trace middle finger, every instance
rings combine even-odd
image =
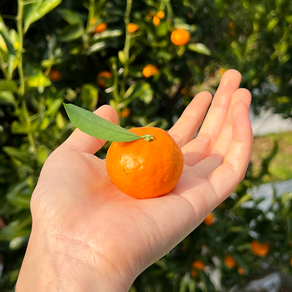
[[[185,158],[185,164],[192,166],[206,157],[210,154],[219,136],[229,109],[232,96],[234,92],[238,89],[241,79],[241,75],[238,71],[234,70],[229,70],[223,75],[218,89],[213,100],[210,108],[203,124],[196,138],[182,148]]]

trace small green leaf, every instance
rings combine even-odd
[[[6,197],[8,201],[16,206],[20,207],[24,209],[29,209],[30,205],[31,193],[31,191],[29,187],[28,182],[29,181],[25,180],[24,181],[16,183],[10,187],[6,195]]]
[[[210,56],[211,55],[211,51],[208,47],[201,43],[195,43],[197,44],[192,43],[191,42],[188,46],[189,49],[198,53],[208,55]]]
[[[56,124],[58,129],[64,129],[65,125],[66,127],[66,122],[64,118],[60,112],[58,112],[56,116]]]
[[[234,210],[240,207],[241,207],[242,204],[246,202],[251,200],[251,196],[250,194],[246,194],[242,196],[235,204],[232,208],[232,210]]]
[[[14,251],[18,250],[23,247],[27,245],[28,238],[26,237],[28,236],[21,236],[23,237],[18,237],[11,240],[9,244],[9,249]],[[17,274],[15,276],[15,281],[17,280],[18,274],[19,273],[16,271],[14,272],[17,272]],[[11,282],[14,283],[16,282]]]
[[[134,99],[139,97],[140,99],[146,103],[150,103],[152,101],[153,95],[153,91],[150,84],[148,83],[137,82],[136,84],[132,84],[128,89],[124,95],[123,97],[124,99],[123,106],[125,106],[127,105],[134,100]]]
[[[110,30],[111,29],[104,31],[98,34],[95,34],[93,37],[94,40],[102,40],[108,38],[112,38],[120,36],[123,34],[123,31],[119,29],[114,29]]]
[[[126,63],[124,51],[120,50],[118,53],[118,57],[120,62],[123,64],[125,64]]]
[[[154,93],[152,88],[150,84],[148,83],[144,83],[141,89],[141,93],[139,97],[141,100],[147,104],[148,104],[152,101]]]
[[[16,55],[16,51],[14,47],[11,39],[10,38],[9,32],[5,24],[1,15],[0,16],[0,34],[2,37],[9,52],[14,56]]]
[[[81,98],[82,102],[85,107],[85,108],[90,110],[94,108],[96,106],[98,99],[98,91],[96,87],[92,84],[85,84],[82,88],[81,94]]]
[[[16,147],[6,146],[2,148],[6,154],[10,156],[11,158],[15,159],[24,163],[28,163],[29,159],[29,154],[26,150],[17,148]]]
[[[46,116],[44,117],[43,117],[39,126],[39,128],[42,132],[43,131],[47,129],[50,123],[50,119]]]
[[[65,109],[73,125],[80,129],[83,132],[87,134],[96,138],[105,140],[109,141],[124,142],[128,142],[140,139],[141,137],[131,132],[100,117],[91,112],[71,104],[64,104]]]
[[[82,25],[82,21],[83,22],[80,16],[75,12],[69,9],[61,8],[60,7],[57,11],[60,16],[71,25],[78,24]]]
[[[286,16],[285,19],[285,20],[291,24],[292,24],[292,15],[288,15],[290,16]]]
[[[86,54],[89,55],[94,52],[100,51],[106,47],[106,43],[103,41],[99,41],[101,42],[98,42],[94,44],[87,49]]]
[[[36,1],[31,1],[31,3],[25,5],[24,8],[24,32],[26,32],[31,24],[36,21],[38,20],[57,6],[63,1],[61,0],[38,0]]]
[[[70,25],[65,28],[60,34],[58,37],[59,40],[63,42],[68,42],[77,39],[82,36],[83,32],[84,34],[84,29],[81,25],[77,24],[73,24],[75,25]]]
[[[13,94],[11,93],[13,92],[7,91],[0,91],[0,104],[10,104],[15,105],[15,99]]]
[[[272,31],[277,24],[278,24],[279,20],[276,16],[275,18],[271,19],[268,24],[267,27],[267,31]]]
[[[166,50],[160,50],[157,54],[157,59],[163,59],[169,61],[173,58],[172,54]]]
[[[168,32],[169,24],[168,22],[163,22],[165,23],[161,23],[157,28],[157,31],[156,32],[157,36],[161,37],[165,37],[166,36]]]
[[[12,133],[17,134],[25,134],[29,133],[29,129],[28,125],[17,121],[13,121],[11,127],[11,129]]]
[[[51,85],[51,82],[49,78],[44,75],[40,70],[39,72],[29,77],[28,77],[27,81],[27,85],[30,87],[46,87]]]
[[[0,240],[3,241],[9,241],[17,237],[24,236],[29,236],[30,232],[30,229],[28,228],[20,230],[16,230],[13,228],[9,226],[3,227],[5,228],[0,229]]]
[[[21,192],[9,196],[7,195],[6,197],[9,202],[16,206],[20,207],[24,209],[29,209],[30,207],[30,203],[31,195],[26,193],[21,193]]]
[[[16,92],[17,90],[17,85],[15,81],[11,80],[0,80],[0,91],[9,91]]]
[[[46,112],[45,113],[46,117],[47,116],[55,117],[57,113],[63,102],[63,98],[61,97],[62,98],[57,98],[51,103],[50,104]]]

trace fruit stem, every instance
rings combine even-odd
[[[149,142],[150,142],[154,140],[154,136],[152,135],[146,134],[140,137],[144,139],[144,141]]]

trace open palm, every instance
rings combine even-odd
[[[241,77],[237,71],[229,70],[224,75],[214,98],[207,92],[199,93],[186,109],[182,116],[169,132],[181,148],[185,159],[184,171],[180,180],[172,192],[159,198],[140,200],[125,195],[114,186],[107,174],[105,162],[93,155],[103,146],[104,142],[89,136],[77,130],[49,157],[42,171],[39,181],[32,198],[32,211],[33,221],[47,238],[52,238],[71,255],[70,250],[78,251],[80,258],[89,258],[93,266],[98,264],[101,256],[113,275],[118,275],[123,280],[112,280],[125,286],[125,291],[138,274],[169,251],[200,224],[211,211],[228,196],[243,178],[250,158],[252,142],[252,133],[248,113],[251,97],[246,89],[238,89]],[[111,107],[103,106],[96,113],[105,118],[117,123],[117,115]],[[211,102],[206,118],[205,115]],[[194,138],[200,127],[199,134]]]

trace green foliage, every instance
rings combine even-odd
[[[168,129],[199,90],[206,89],[214,92],[225,69],[234,68],[243,73],[242,85],[253,91],[253,108],[266,107],[291,118],[291,49],[292,5],[289,0],[265,1],[240,0],[191,1],[151,0],[138,1],[124,0],[69,0],[1,1],[0,7],[0,218],[3,226],[0,230],[0,255],[4,255],[4,272],[0,282],[0,290],[12,291],[26,246],[31,226],[29,202],[42,166],[49,155],[71,133],[73,126],[69,123],[62,103],[72,103],[91,111],[104,104],[110,104],[116,109],[120,117],[120,125],[126,127],[150,125]],[[290,273],[291,237],[291,194],[285,194],[279,198],[275,198],[270,210],[264,213],[257,207],[259,202],[253,201],[249,190],[266,174],[271,159],[277,150],[275,145],[274,153],[262,160],[262,173],[254,177],[249,174],[232,196],[214,211],[216,222],[208,227],[203,224],[166,256],[143,273],[134,284],[130,291],[216,291],[208,272],[216,268],[221,272],[222,286],[229,288],[236,283],[242,283],[270,269],[275,269]],[[184,28],[191,33],[190,43],[184,46],[175,46],[169,38],[173,28]],[[271,250],[267,257],[260,259],[250,252],[250,243],[253,238],[268,242]],[[225,253],[232,253],[238,265],[245,269],[245,275],[239,275],[237,269],[229,269],[223,265]],[[203,260],[208,267],[205,272],[199,270],[197,278],[191,275],[191,262],[198,258]],[[147,79],[143,74],[143,67],[148,64],[154,64],[159,71]],[[165,13],[157,26],[153,22],[153,18],[159,10]],[[136,32],[130,33],[127,28],[130,22],[140,26]],[[96,33],[95,27],[106,22],[106,30]],[[101,71],[109,71],[108,77],[96,78]],[[252,208],[244,208],[243,202],[253,204]],[[97,154],[104,158],[106,147]]]

